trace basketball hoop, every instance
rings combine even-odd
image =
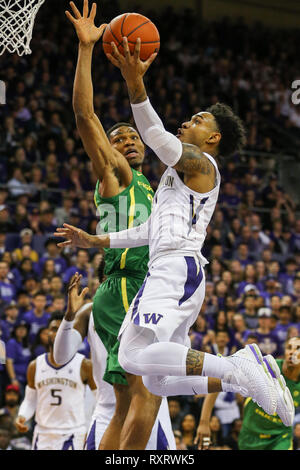
[[[39,9],[45,0],[0,0],[0,56],[6,50],[11,53],[16,53],[20,56],[27,54],[31,54],[30,44],[32,37],[33,28],[36,15]]]

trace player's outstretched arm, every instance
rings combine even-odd
[[[156,53],[152,54],[147,61],[140,60],[140,47],[141,43],[139,39],[137,40],[133,54],[130,53],[127,38],[123,38],[123,46],[125,56],[121,55],[114,43],[112,43],[112,54],[107,54],[107,56],[112,63],[119,68],[126,82],[133,113],[136,124],[142,139],[157,155],[163,163],[169,166],[174,166],[178,161],[182,153],[182,145],[179,139],[165,130],[164,125],[149,101],[143,81],[143,77],[146,72],[157,55]]]
[[[110,248],[110,240],[109,235],[91,235],[84,231],[78,228],[71,225],[65,223],[62,227],[58,227],[53,235],[56,237],[66,238],[66,240],[57,244],[57,246],[62,248],[66,246],[71,246],[81,248]]]
[[[37,393],[35,387],[34,381],[36,366],[36,362],[34,359],[29,365],[27,371],[27,384],[25,388],[25,394],[24,399],[20,406],[17,417],[15,421],[15,425],[18,431],[22,433],[26,433],[29,429],[28,425],[26,423],[34,416],[36,408],[37,400]]]
[[[149,244],[149,226],[151,215],[144,224],[125,230],[102,235],[91,235],[84,231],[66,223],[61,228],[57,228],[53,236],[66,238],[66,240],[57,244],[62,248],[66,246],[69,246],[85,248],[130,248],[144,246]]]
[[[92,76],[91,72],[93,51],[95,43],[100,39],[104,31],[106,24],[96,27],[94,22],[97,9],[96,3],[93,4],[89,14],[89,0],[84,0],[83,13],[81,14],[74,3],[70,2],[73,15],[67,10],[66,15],[75,28],[79,41],[78,59],[77,64],[73,92],[73,107],[76,119],[77,127],[85,149],[93,164],[97,177],[101,180],[106,179],[109,187],[109,193],[105,194],[106,197],[111,197],[119,193],[121,180],[122,185],[128,186],[131,182],[132,178],[132,173],[129,165],[124,156],[112,148],[101,123],[94,111],[93,100],[93,91]]]
[[[165,130],[163,123],[152,106],[148,98],[143,80],[144,75],[155,58],[157,54],[152,54],[148,60],[144,62],[140,60],[140,47],[141,43],[138,38],[133,55],[130,52],[127,38],[123,38],[124,57],[118,50],[115,44],[112,42],[112,54],[107,54],[107,56],[112,63],[119,68],[126,82],[135,121],[143,141],[156,153],[160,160],[168,166],[173,167],[187,176],[185,183],[192,189],[203,193],[212,190],[215,184],[215,170],[213,165],[210,161],[201,151],[198,147],[188,144],[182,144],[178,138]]]

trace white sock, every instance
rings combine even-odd
[[[218,378],[223,379],[225,374],[233,370],[234,366],[224,357],[216,356],[205,352],[204,357],[202,375],[203,376]]]

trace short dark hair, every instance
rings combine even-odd
[[[59,311],[56,311],[52,313],[47,325],[49,328],[49,326],[52,321],[57,321],[55,320],[62,321],[64,317],[64,314],[63,313]]]
[[[106,133],[106,134],[109,139],[112,132],[120,127],[130,127],[136,130],[134,126],[134,125],[131,124],[127,122],[118,122],[109,129],[108,130]]]
[[[245,146],[246,142],[246,130],[244,125],[242,121],[233,111],[231,107],[223,103],[216,103],[205,110],[211,113],[214,117],[217,124],[219,130],[222,136],[219,145],[219,149],[218,153],[224,157],[231,156],[235,152],[239,151]]]
[[[47,296],[43,291],[39,291],[35,293],[34,292],[33,298],[36,298],[38,296],[48,297]]]
[[[250,338],[258,340],[258,337],[256,333],[251,333],[247,336],[247,340]]]
[[[63,293],[59,293],[53,296],[53,301],[57,299],[64,299],[64,301],[66,297],[65,296]]]

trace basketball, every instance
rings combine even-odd
[[[141,43],[140,56],[141,60],[146,60],[150,57],[152,53],[158,52],[160,47],[160,36],[158,30],[152,21],[143,15],[136,13],[125,13],[114,18],[107,26],[103,35],[103,49],[106,54],[112,52],[111,42],[114,42],[118,48],[119,52],[124,56],[123,42],[122,38],[126,36],[128,39],[129,48],[131,53],[133,53],[137,38],[141,38]]]

